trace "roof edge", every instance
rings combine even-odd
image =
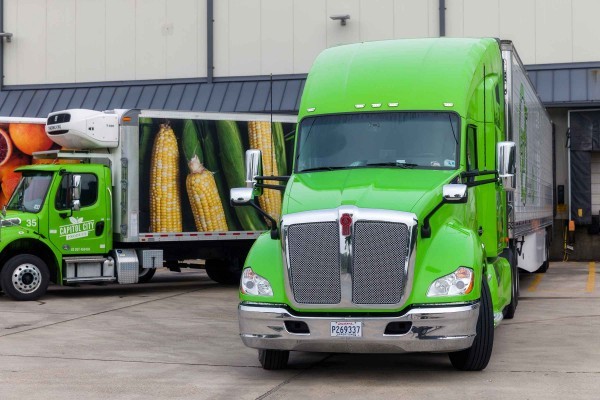
[[[600,68],[600,62],[596,61],[592,61],[590,62],[581,62],[561,63],[535,64],[525,65],[525,67],[528,71],[549,70],[568,70],[579,69]]]
[[[109,87],[135,86],[158,85],[195,84],[205,84],[209,83],[205,76],[200,78],[155,79],[147,80],[100,81],[92,82],[66,83],[34,84],[20,85],[6,85],[2,87],[2,91],[27,90],[60,89],[94,88]],[[270,81],[272,79],[274,82],[283,80],[306,79],[307,74],[282,74],[280,75],[233,76],[223,77],[217,77],[213,78],[212,83],[258,82]]]

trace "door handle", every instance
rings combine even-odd
[[[100,236],[103,234],[105,223],[104,221],[98,221],[95,226],[95,232],[96,236]]]

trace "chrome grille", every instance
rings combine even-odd
[[[339,231],[337,222],[324,222],[320,223],[314,223],[296,224],[289,227],[288,245],[291,287],[296,302],[306,304],[336,304],[340,302],[341,298],[340,267]]]
[[[408,246],[408,228],[405,224],[373,221],[357,221],[354,227],[353,243],[352,280],[352,298],[354,304],[394,304],[399,303],[404,292],[405,282],[405,264]]]

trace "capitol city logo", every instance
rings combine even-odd
[[[70,225],[66,225],[60,226],[60,237],[64,237],[66,240],[70,240],[89,236],[89,234],[94,228],[94,221],[83,221],[83,217],[78,218],[74,217],[70,217],[69,219],[71,223]]]

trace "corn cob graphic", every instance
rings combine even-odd
[[[252,121],[248,123],[248,131],[250,148],[261,150],[263,163],[263,176],[277,176],[279,173],[277,163],[274,159],[273,154],[273,145],[271,129],[271,123],[264,121]],[[260,206],[264,210],[278,222],[281,210],[281,196],[280,192],[274,189],[264,189],[263,195],[258,198]],[[278,181],[265,181],[266,184],[278,184]]]
[[[190,172],[186,179],[186,187],[194,218],[196,229],[203,232],[222,231],[227,231],[228,228],[222,203],[213,174],[204,167],[201,161],[203,154],[196,125],[192,120],[186,120],[184,124],[183,135],[184,151]]]
[[[160,129],[155,139],[152,152],[150,178],[151,185],[150,190],[150,232],[182,232],[182,224],[179,181],[179,156],[177,142],[174,132],[168,123],[160,124]]]

